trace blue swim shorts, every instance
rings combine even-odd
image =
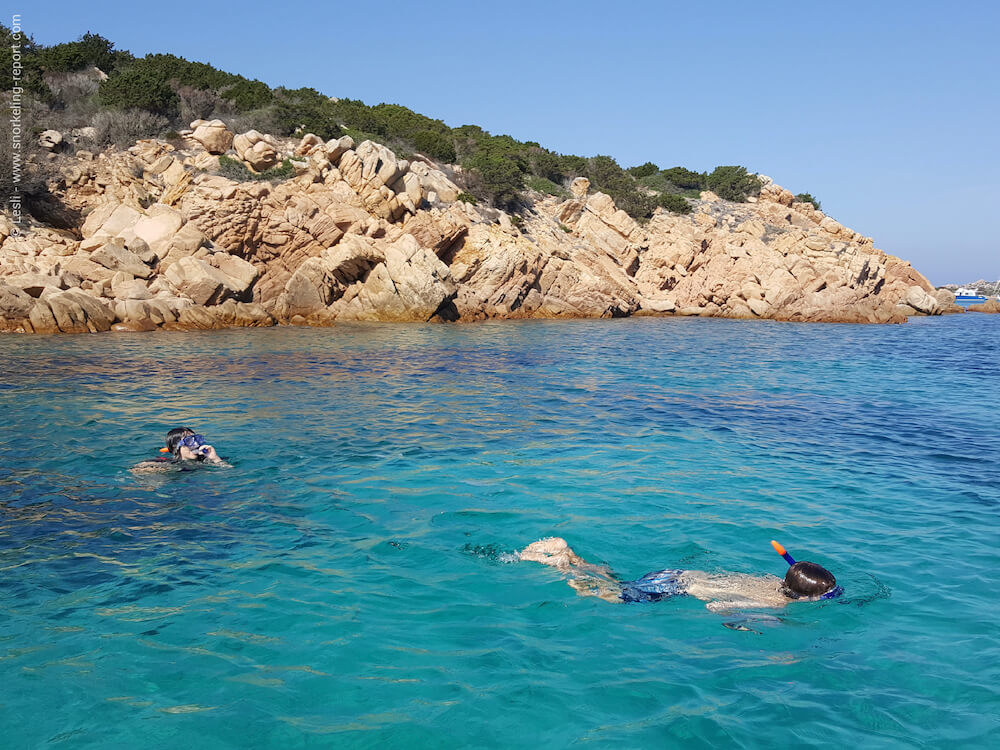
[[[667,569],[649,573],[634,581],[624,583],[620,596],[623,601],[629,603],[654,602],[665,598],[686,594],[678,578],[683,571],[678,569]]]

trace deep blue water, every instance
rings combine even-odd
[[[662,747],[986,747],[1000,739],[1000,660],[997,570],[1000,565],[1000,317],[969,314],[880,327],[682,319],[379,326],[47,337],[0,336],[0,740],[4,748]],[[649,605],[617,605],[577,595],[552,568],[511,560],[510,552],[548,534],[564,536],[581,555],[632,578],[663,566],[782,575],[785,567],[768,540],[834,570],[847,595],[827,603],[795,603],[780,611],[717,614],[689,596]],[[128,467],[155,454],[168,427],[190,424],[209,438],[235,468],[134,476]]]

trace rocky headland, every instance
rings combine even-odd
[[[91,332],[112,330],[196,329],[283,324],[330,325],[340,321],[471,321],[487,319],[676,315],[814,322],[899,323],[911,315],[955,311],[954,294],[935,288],[905,261],[875,248],[870,238],[859,235],[763,176],[761,194],[745,203],[733,203],[703,191],[688,215],[659,210],[641,225],[580,177],[571,183],[568,198],[528,192],[526,205],[515,214],[473,203],[455,182],[460,168],[419,155],[404,161],[382,144],[343,137],[327,141],[311,134],[291,141],[252,131],[235,134],[220,120],[194,122],[174,140],[141,140],[129,148],[56,154],[67,135],[50,131],[42,135],[52,171],[47,190],[59,202],[51,220],[0,218],[0,330],[12,332]],[[222,167],[236,161],[252,176],[279,168],[272,179],[232,179]]]

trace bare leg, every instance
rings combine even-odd
[[[608,567],[595,565],[580,558],[568,545],[564,539],[557,537],[549,537],[533,543],[520,552],[520,559],[537,562],[554,567],[569,577],[568,584],[581,595],[594,596],[613,602],[620,602],[621,586]]]

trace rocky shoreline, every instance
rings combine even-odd
[[[620,317],[634,315],[679,315],[814,322],[899,323],[911,315],[962,311],[947,290],[937,290],[905,261],[876,249],[870,238],[860,236],[766,178],[759,199],[733,204],[704,192],[688,216],[659,210],[646,225],[637,224],[605,194],[590,191],[587,179],[575,179],[566,198],[530,193],[531,205],[517,215],[471,204],[453,180],[458,169],[418,155],[408,162],[373,140],[355,144],[348,136],[326,142],[311,134],[292,142],[252,131],[235,135],[220,120],[196,122],[175,141],[144,140],[125,150],[50,156],[57,175],[48,186],[61,205],[59,219],[16,226],[0,215],[0,331],[37,333],[201,329],[286,323],[323,326],[342,321],[469,321],[498,318]],[[221,174],[223,161],[239,160],[251,175],[284,165],[284,179],[237,181]]]

